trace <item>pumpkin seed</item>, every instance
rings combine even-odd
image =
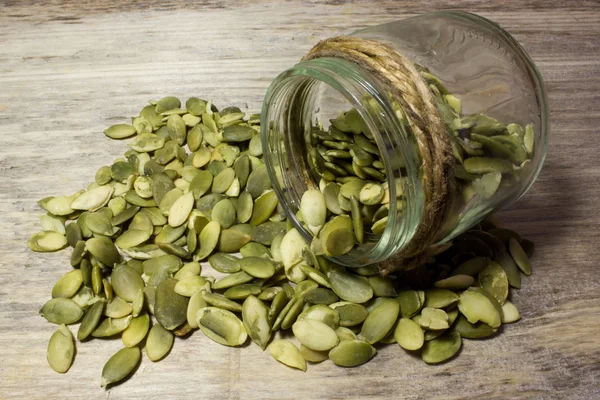
[[[111,282],[114,292],[121,298],[126,301],[130,302],[134,301],[138,294],[144,287],[144,282],[140,275],[132,268],[126,265],[121,265],[114,268],[111,275]]]
[[[355,326],[361,323],[366,319],[369,314],[365,307],[361,305],[346,301],[334,303],[328,306],[337,311],[338,311],[340,318],[339,325],[344,327]]]
[[[202,260],[209,256],[217,246],[221,232],[221,228],[218,222],[214,221],[211,221],[203,228],[199,236],[199,241],[200,247],[196,254],[194,258],[196,260]]]
[[[341,299],[358,304],[364,303],[372,298],[373,294],[373,290],[369,284],[355,275],[342,270],[335,269],[330,271],[328,278],[331,285],[332,289]]]
[[[122,336],[122,340],[123,344],[127,347],[132,347],[137,345],[145,338],[148,333],[150,324],[150,319],[147,313],[144,313],[132,319],[128,327],[123,331]],[[146,342],[146,348],[148,353],[148,342]]]
[[[251,218],[250,219],[250,224],[254,226],[261,224],[266,221],[270,217],[277,207],[278,201],[277,197],[274,191],[268,191],[257,198],[254,204]]]
[[[500,305],[504,304],[508,295],[509,289],[509,284],[507,275],[500,265],[492,261],[489,261],[487,267],[482,270],[478,275],[478,281],[479,285],[496,299]]]
[[[116,124],[103,131],[105,135],[112,139],[121,139],[126,138],[135,134],[136,134],[136,130],[133,126],[125,124]]]
[[[260,299],[250,294],[243,303],[242,312],[242,318],[245,329],[252,340],[260,346],[264,351],[271,336],[271,328],[269,324],[268,312],[269,310]]]
[[[204,288],[207,282],[206,278],[199,276],[190,276],[179,279],[174,288],[175,293],[187,297],[191,297],[195,292]]]
[[[295,368],[306,372],[306,362],[299,350],[293,343],[285,339],[277,339],[272,341],[267,348],[271,356],[277,361],[292,368]]]
[[[154,305],[154,315],[159,323],[167,330],[173,330],[188,320],[186,315],[189,299],[175,292],[175,286],[178,281],[172,278],[168,278],[157,286]]]
[[[302,319],[295,322],[292,327],[295,336],[305,347],[317,351],[326,351],[336,346],[339,340],[334,330],[326,324],[320,321],[307,319]]]
[[[49,340],[47,352],[47,360],[51,368],[57,372],[62,373],[66,373],[70,367],[72,365],[75,353],[75,349],[73,341],[73,337],[69,329],[63,324],[58,327]]]
[[[77,339],[81,341],[85,340],[96,328],[103,314],[105,305],[105,301],[101,300],[92,305],[86,313],[79,327],[77,335]]]
[[[109,385],[120,381],[126,378],[135,370],[139,363],[141,358],[141,352],[139,348],[134,346],[135,347],[126,347],[120,350],[111,357],[104,366],[102,370],[101,386],[105,387]]]
[[[172,347],[174,342],[174,336],[172,332],[166,329],[159,324],[155,324],[151,328],[146,341],[146,354],[151,361],[155,362],[165,357]]]
[[[27,243],[28,247],[32,250],[38,252],[52,252],[60,250],[66,247],[68,244],[66,237],[62,234],[58,232],[54,231],[44,231],[42,232],[38,232],[31,236]]]
[[[71,298],[77,293],[83,282],[83,278],[81,270],[72,270],[59,278],[59,279],[55,284],[52,290],[52,297],[55,298],[60,297],[67,298]]]
[[[469,287],[474,283],[474,279],[472,276],[459,274],[460,275],[454,275],[444,279],[435,282],[434,285],[436,288],[441,289],[458,290],[465,289]]]
[[[236,302],[227,298],[220,294],[213,293],[203,292],[202,297],[209,305],[221,308],[222,309],[234,312],[242,312],[242,306]]]
[[[508,301],[504,301],[506,302],[502,305],[502,323],[512,323],[518,321],[520,318],[520,314],[516,306],[512,303]]]
[[[531,263],[525,252],[517,240],[512,237],[509,241],[509,249],[510,253],[519,269],[527,276],[530,276],[532,272]]]
[[[342,340],[337,346],[330,350],[329,357],[335,365],[346,367],[355,367],[363,364],[369,361],[377,352],[373,346],[366,342],[359,340]]]
[[[394,337],[397,343],[403,348],[411,351],[420,349],[424,344],[424,334],[420,325],[408,318],[400,318],[394,332]]]
[[[275,271],[275,266],[269,259],[260,257],[245,257],[241,259],[240,258],[239,262],[241,269],[248,274],[257,278],[265,279],[270,277],[274,275]]]
[[[461,337],[457,332],[452,332],[448,334],[427,342],[423,345],[422,360],[429,364],[437,364],[446,361],[454,356],[460,348],[462,343]]]
[[[469,290],[462,293],[459,300],[458,305],[460,311],[467,319],[470,323],[474,324],[480,321],[487,323],[491,328],[498,328],[501,323],[501,313],[490,299],[480,292]]]
[[[68,325],[78,322],[84,314],[83,309],[76,303],[72,299],[60,298],[54,298],[45,303],[43,307],[40,310],[40,314],[50,322],[59,325],[63,324]]]
[[[131,315],[125,317],[119,318],[107,318],[102,321],[91,334],[92,337],[110,337],[122,332],[128,327],[131,321],[132,317]]]
[[[231,253],[237,252],[245,245],[251,240],[251,236],[244,233],[240,231],[233,229],[223,229],[218,239],[217,247],[220,252]]]
[[[490,327],[487,323],[482,322],[478,322],[474,324],[470,323],[465,316],[461,314],[458,317],[451,330],[461,335],[461,337],[469,339],[477,339],[486,338],[492,335],[497,332],[498,328],[494,328]]]
[[[121,299],[117,297],[115,297],[108,302],[104,311],[105,316],[112,318],[121,318],[131,314],[132,310],[132,306],[128,303]]]
[[[199,310],[197,316],[197,323],[201,331],[210,339],[220,344],[227,346],[239,346],[245,343],[248,336],[243,324],[232,312],[215,307],[204,307]]]
[[[395,299],[383,298],[379,304],[367,317],[363,323],[359,338],[370,344],[376,343],[384,338],[393,327],[398,317],[400,310],[400,305]]]

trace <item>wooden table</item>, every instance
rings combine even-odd
[[[597,1],[532,1],[526,6],[517,1],[471,0],[458,5],[448,1],[277,2],[255,1],[149,1],[139,5],[123,0],[108,2],[93,0],[72,1],[45,6],[41,2],[4,0],[0,8],[0,140],[0,398],[105,399],[190,398],[223,399],[361,398],[451,399],[587,399],[600,398],[600,212],[600,144],[600,7]],[[443,366],[428,366],[392,345],[381,349],[373,362],[356,369],[335,368],[330,362],[310,366],[306,374],[281,366],[254,345],[239,349],[220,347],[199,333],[176,343],[169,356],[157,364],[144,359],[134,378],[107,391],[99,387],[101,368],[110,355],[122,346],[120,341],[94,340],[77,346],[76,361],[66,376],[51,371],[45,359],[47,341],[55,328],[38,315],[38,309],[49,297],[53,282],[70,268],[66,251],[56,254],[35,254],[24,246],[28,236],[39,229],[37,199],[74,192],[93,181],[95,170],[123,154],[125,144],[108,140],[101,132],[108,126],[134,117],[148,100],[170,94],[185,98],[196,94],[222,105],[236,104],[252,113],[258,111],[268,83],[282,70],[294,64],[317,40],[428,11],[458,7],[475,12],[500,23],[524,45],[544,76],[549,95],[552,132],[546,165],[535,185],[521,201],[499,214],[504,223],[537,243],[533,274],[513,297],[523,319],[488,341],[466,341],[459,357]]]

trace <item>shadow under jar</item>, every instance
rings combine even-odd
[[[261,133],[266,166],[279,200],[296,228],[307,241],[321,240],[322,230],[308,229],[298,212],[303,194],[308,190],[319,190],[325,194],[328,220],[342,226],[360,216],[363,234],[356,232],[354,245],[340,254],[329,252],[325,242],[312,247],[341,264],[355,268],[392,259],[401,264],[433,245],[446,243],[479,222],[489,214],[516,201],[530,188],[539,173],[545,157],[549,130],[546,96],[541,76],[532,61],[515,39],[496,24],[484,18],[464,12],[437,12],[361,30],[331,43],[321,42],[299,63],[279,75],[269,87],[262,108]],[[402,60],[409,75],[400,78],[388,69],[379,69],[380,50]],[[346,58],[335,51],[337,45],[345,46]],[[365,60],[365,65],[352,59],[355,52]],[[444,173],[440,165],[451,165]],[[434,105],[430,110],[422,104]]]

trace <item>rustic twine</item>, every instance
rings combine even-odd
[[[348,60],[360,66],[381,82],[408,117],[410,127],[420,150],[424,201],[424,208],[422,218],[412,239],[395,255],[379,264],[380,273],[384,275],[397,270],[412,269],[427,262],[432,257],[448,248],[449,244],[434,245],[437,237],[451,205],[454,188],[453,158],[450,139],[435,104],[435,99],[428,86],[412,62],[387,45],[377,41],[345,36],[340,36],[324,40],[315,45],[302,60],[307,60],[324,57],[333,57]]]

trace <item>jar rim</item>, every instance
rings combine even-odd
[[[329,258],[340,264],[352,267],[358,267],[382,261],[394,254],[412,238],[420,221],[424,206],[420,179],[418,179],[418,165],[408,151],[407,141],[409,136],[396,116],[391,102],[386,93],[373,76],[357,64],[338,58],[323,57],[306,61],[302,61],[280,74],[271,84],[265,97],[261,117],[261,137],[267,170],[279,200],[284,206],[289,205],[277,178],[276,167],[271,163],[273,155],[270,140],[269,129],[279,122],[273,119],[272,113],[283,112],[276,107],[280,105],[281,97],[290,86],[297,85],[303,80],[307,80],[326,84],[344,97],[351,107],[355,107],[369,128],[377,143],[386,171],[386,178],[389,186],[390,200],[389,218],[384,230],[372,247],[353,248],[350,252],[342,256]],[[407,203],[402,218],[390,218],[397,215],[395,179],[402,176],[408,179],[406,190]],[[309,243],[313,236],[303,227],[291,210],[285,210],[295,227]],[[401,157],[405,160],[406,166],[403,176],[391,168],[393,157]],[[360,99],[366,94],[370,95],[381,109],[380,113],[372,112]],[[383,129],[373,129],[376,123],[373,119],[378,119]]]

